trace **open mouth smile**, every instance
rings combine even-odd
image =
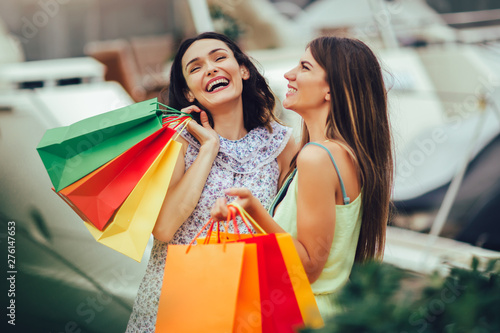
[[[214,78],[213,79],[209,81],[206,87],[206,91],[209,92],[215,92],[224,88],[229,85],[230,81],[224,77],[220,77],[222,76]]]
[[[286,96],[292,95],[293,94],[297,92],[297,89],[289,85],[287,88],[288,88],[287,91]]]

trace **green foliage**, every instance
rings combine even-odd
[[[350,281],[339,293],[337,303],[343,307],[344,311],[327,320],[324,328],[318,330],[306,329],[302,333],[364,332],[375,333],[381,332],[408,333],[412,332],[425,333],[443,333],[500,332],[500,260],[491,260],[484,269],[479,270],[479,261],[474,259],[470,269],[452,268],[447,276],[443,277],[436,273],[426,276],[418,276],[389,265],[373,262],[354,266]]]
[[[231,16],[224,12],[220,6],[214,5],[210,5],[209,10],[210,8],[210,14],[214,25],[214,29],[218,32],[223,34],[230,38],[234,41],[238,41],[239,37],[243,34],[243,30],[235,19]]]

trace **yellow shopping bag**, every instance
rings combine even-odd
[[[276,238],[279,246],[282,252],[286,267],[289,275],[290,281],[293,287],[304,322],[304,325],[311,328],[320,328],[324,326],[324,323],[319,311],[314,295],[305,271],[290,234],[276,234]]]
[[[98,242],[107,246],[139,262],[141,261],[143,255],[163,203],[173,172],[182,145],[174,140],[170,140],[140,180],[119,209],[110,224],[102,231],[98,229],[92,224],[85,222],[85,225],[93,236]]]

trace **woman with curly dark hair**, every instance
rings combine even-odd
[[[173,107],[192,114],[197,121],[191,121],[179,140],[182,144],[182,153],[178,160],[160,213],[153,231],[154,243],[145,276],[141,284],[127,328],[127,332],[154,332],[168,244],[187,244],[192,240],[201,227],[210,217],[210,209],[218,197],[224,194],[223,190],[230,187],[247,187],[264,206],[269,206],[288,169],[288,165],[296,151],[291,129],[280,124],[274,114],[275,99],[266,81],[249,58],[232,40],[221,34],[208,32],[186,40],[180,46],[172,65],[170,80],[168,104]]]

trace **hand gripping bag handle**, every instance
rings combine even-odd
[[[254,236],[254,235],[251,229],[248,224],[249,223],[259,232],[265,235],[267,234],[257,222],[253,219],[251,215],[238,204],[235,201],[227,205],[229,211],[234,210],[242,219],[245,225],[252,236]]]

